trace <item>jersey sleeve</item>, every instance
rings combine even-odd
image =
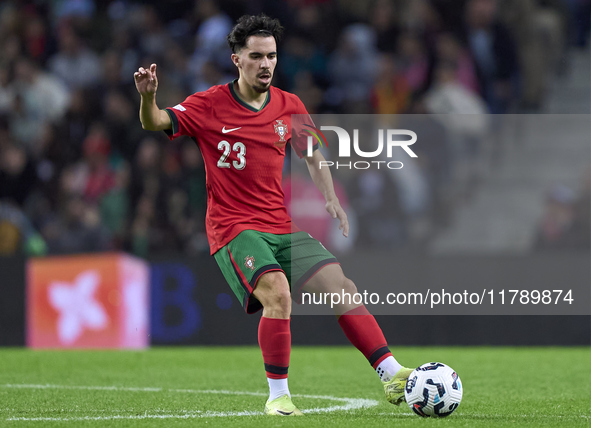
[[[313,137],[313,151],[318,149],[318,142],[314,137],[317,133],[312,119],[300,99],[296,97],[296,111],[292,117],[292,125],[291,146],[299,158],[302,159],[305,155],[307,151],[307,146],[308,136]]]
[[[199,134],[203,121],[206,116],[206,112],[211,110],[209,101],[199,92],[188,97],[181,103],[173,107],[169,107],[165,109],[171,120],[173,129],[165,131],[168,136],[171,140],[183,135],[195,137]]]

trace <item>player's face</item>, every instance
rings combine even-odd
[[[259,93],[263,93],[269,90],[277,60],[276,43],[274,37],[270,36],[266,37],[260,36],[250,36],[244,48],[237,54],[232,55],[232,59],[239,69],[240,75],[252,89]]]

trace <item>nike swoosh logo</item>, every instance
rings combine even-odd
[[[276,409],[276,412],[281,414],[287,416],[291,415],[293,412],[294,411],[288,412],[286,412]]]
[[[239,129],[241,129],[241,127],[231,129],[227,129],[226,130],[225,125],[222,130],[223,135],[224,134],[235,131]]]

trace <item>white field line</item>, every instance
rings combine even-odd
[[[69,421],[96,421],[119,420],[130,420],[153,419],[189,419],[209,417],[223,417],[246,416],[251,416],[262,415],[262,412],[248,411],[241,412],[199,412],[180,414],[166,414],[158,415],[154,414],[134,415],[123,415],[103,416],[89,417],[91,416],[81,417],[37,417],[33,418],[15,417],[7,418],[6,421],[45,421],[49,422],[58,421],[64,422]]]
[[[11,417],[5,420],[10,421],[99,421],[125,419],[182,419],[199,418],[249,416],[262,415],[262,412],[252,411],[229,412],[199,411],[191,411],[177,414],[155,414],[131,415],[94,416],[80,417]],[[0,386],[2,388],[29,389],[50,389],[83,390],[116,391],[139,392],[165,392],[199,394],[244,395],[267,397],[268,393],[244,391],[176,389],[106,386],[79,386],[44,384],[5,384]],[[377,400],[336,397],[325,395],[292,394],[294,397],[335,401],[343,404],[326,407],[318,407],[310,409],[302,409],[303,413],[323,413],[339,411],[348,411],[357,409],[374,407],[378,405]]]

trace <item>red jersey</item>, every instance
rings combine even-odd
[[[180,104],[166,110],[171,117],[173,129],[168,135],[171,140],[182,135],[193,137],[200,149],[205,163],[208,204],[206,219],[206,229],[212,255],[244,230],[254,230],[277,234],[292,233],[291,220],[284,205],[284,195],[281,184],[286,145],[291,139],[291,114],[308,114],[301,100],[296,96],[271,86],[264,105],[258,110],[242,101],[234,89],[234,81],[226,85],[215,86],[206,91],[193,94]]]

